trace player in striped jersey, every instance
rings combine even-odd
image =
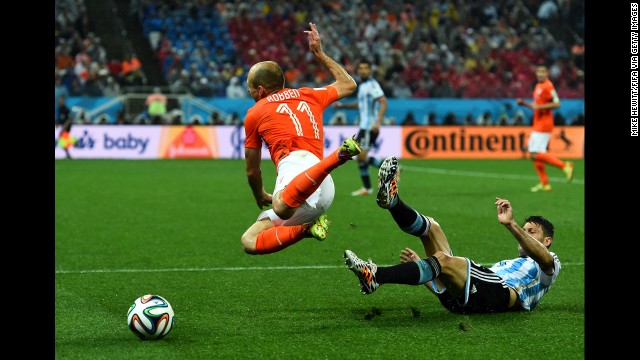
[[[393,266],[378,266],[370,260],[365,262],[349,249],[344,254],[348,268],[359,277],[361,291],[365,294],[371,294],[382,284],[424,285],[437,296],[444,307],[455,313],[480,313],[519,310],[532,311],[554,283],[561,268],[561,264],[556,254],[548,250],[553,243],[554,225],[542,216],[529,216],[521,228],[513,218],[513,208],[508,200],[497,197],[495,202],[498,220],[514,237],[518,244],[518,257],[498,262],[487,268],[465,257],[453,256],[449,243],[440,225],[431,217],[423,215],[401,200],[398,194],[397,181],[398,164],[396,157],[387,157],[379,170],[377,202],[380,207],[388,210],[400,229],[409,234],[420,238],[427,256],[422,258],[409,248],[402,249],[400,256],[401,263]]]
[[[382,160],[368,155],[369,151],[373,149],[379,134],[380,126],[385,116],[388,103],[385,95],[380,85],[373,75],[372,63],[368,60],[361,60],[356,69],[361,81],[358,87],[357,102],[347,104],[339,102],[333,104],[334,108],[358,109],[359,113],[359,130],[356,136],[356,140],[360,145],[363,151],[357,157],[360,176],[363,186],[359,189],[352,192],[351,196],[364,196],[373,193],[369,172],[369,167],[372,166],[376,168],[380,167]]]

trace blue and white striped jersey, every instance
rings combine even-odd
[[[522,305],[525,310],[533,310],[536,306],[544,294],[548,291],[555,281],[561,268],[561,264],[556,254],[551,251],[554,261],[554,271],[553,275],[548,275],[542,271],[538,264],[534,260],[529,257],[519,257],[514,259],[501,261],[488,268],[501,277],[506,282],[508,286],[516,290]]]
[[[378,82],[372,77],[358,85],[357,99],[358,97],[359,121],[359,128],[361,129],[370,130],[376,122],[378,114],[380,103],[375,100],[385,95]]]

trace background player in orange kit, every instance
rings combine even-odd
[[[328,173],[362,151],[353,137],[348,139],[335,151],[324,159],[323,111],[333,102],[350,95],[358,85],[344,68],[323,52],[320,36],[314,23],[309,23],[311,30],[306,30],[310,53],[328,69],[335,80],[332,84],[319,88],[304,87],[299,89],[285,88],[285,78],[279,65],[273,61],[265,61],[254,64],[248,72],[247,87],[256,104],[247,111],[244,125],[246,138],[245,143],[246,172],[250,187],[259,208],[272,205],[271,209],[262,212],[255,223],[249,227],[241,237],[241,243],[245,252],[249,254],[266,254],[280,251],[304,238],[312,237],[322,241],[326,236],[329,222],[325,213],[333,201],[335,190],[333,180]],[[272,195],[264,190],[261,171],[261,151],[264,140],[277,170],[276,184]]]
[[[540,183],[531,188],[531,192],[546,191],[551,191],[551,188],[545,166],[547,164],[560,168],[564,171],[568,182],[571,182],[573,175],[573,163],[569,161],[563,161],[548,153],[547,150],[554,124],[553,119],[553,109],[560,108],[560,102],[554,86],[549,79],[547,66],[539,65],[536,68],[536,74],[538,82],[535,87],[533,94],[533,102],[526,102],[519,98],[516,100],[518,105],[525,106],[533,110],[533,130],[528,141],[528,152],[540,180]]]

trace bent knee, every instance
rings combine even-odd
[[[442,229],[440,225],[433,217],[425,216],[429,221],[430,222],[429,229],[429,233],[436,232],[442,232]]]
[[[241,244],[244,251],[248,254],[255,254],[256,252],[255,248],[256,242],[256,237],[254,236],[247,236],[246,234],[241,237]]]
[[[459,276],[462,278],[466,278],[466,274],[468,266],[468,262],[466,258],[451,255],[443,251],[436,251],[433,256],[438,260],[442,273],[452,276],[455,275]]]

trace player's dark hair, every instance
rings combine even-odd
[[[550,221],[545,218],[541,216],[529,216],[529,217],[525,219],[525,223],[527,222],[537,224],[541,226],[543,231],[543,235],[546,237],[550,237],[553,238],[554,236],[555,231],[554,226]]]
[[[372,62],[368,59],[364,59],[364,58],[360,60],[358,65],[366,64],[370,66],[368,67],[372,67]]]

